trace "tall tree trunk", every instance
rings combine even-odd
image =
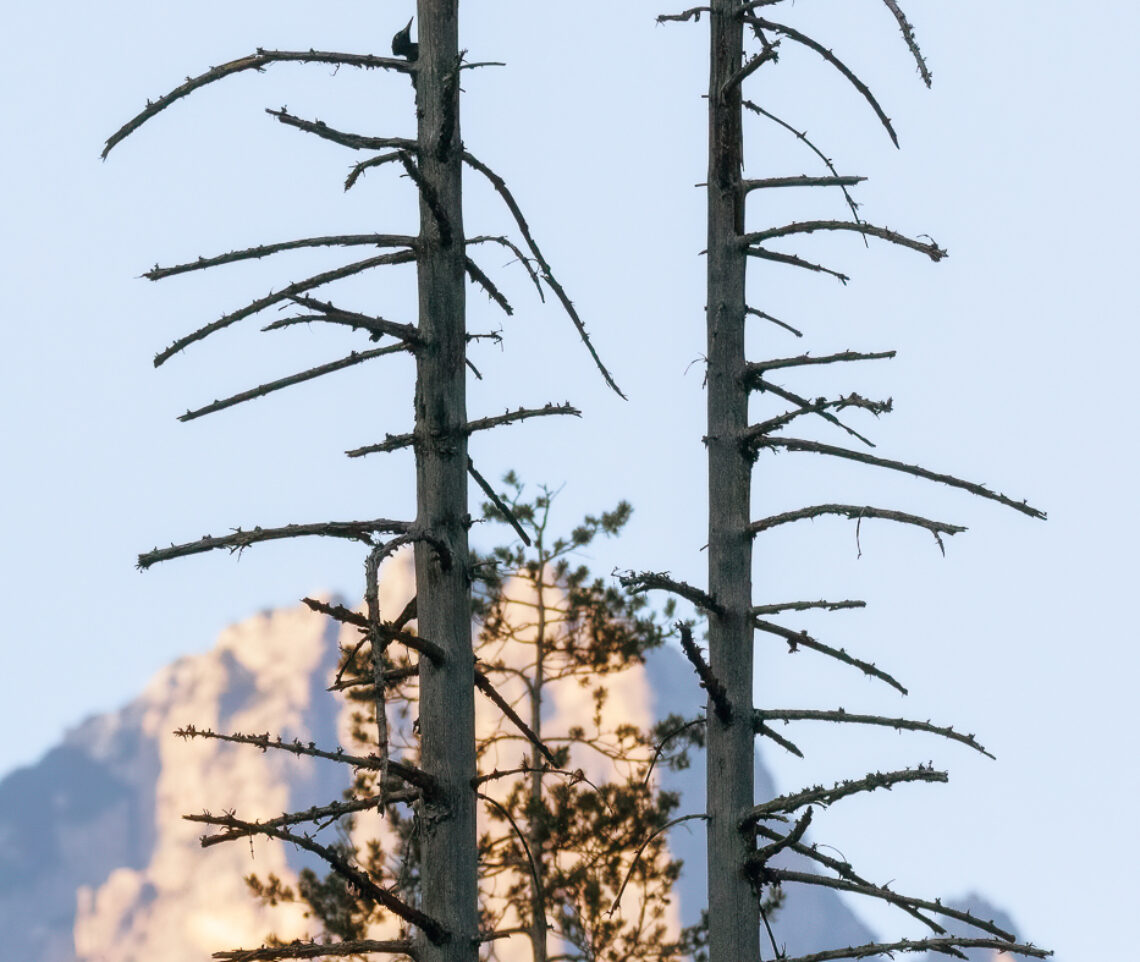
[[[752,708],[753,634],[751,619],[750,461],[741,440],[748,423],[748,393],[744,385],[745,357],[745,252],[740,240],[743,232],[741,97],[739,85],[729,86],[729,80],[742,66],[743,24],[735,14],[739,0],[712,0],[709,102],[707,362],[707,436],[709,475],[709,591],[722,612],[709,621],[709,654],[712,673],[724,684],[733,713],[728,724],[710,710],[707,716],[707,753],[709,962],[760,962],[758,901],[743,870],[748,847],[738,824],[754,803]]]
[[[539,814],[543,806],[542,761],[537,751],[533,751],[531,761],[534,770],[531,774],[530,783],[531,814],[529,820],[529,843],[533,859],[533,876],[531,880],[531,939],[533,950],[533,962],[547,962],[548,952],[547,939],[545,878],[541,818]],[[541,535],[537,539],[538,570],[536,588],[537,620],[535,638],[535,667],[530,689],[531,701],[529,721],[532,729],[541,741],[542,734],[543,691],[547,637],[547,623],[545,601],[545,578],[547,561]]]
[[[418,372],[415,417],[418,524],[436,543],[418,542],[415,549],[418,625],[422,635],[447,649],[447,659],[438,666],[423,658],[420,680],[421,765],[442,785],[441,799],[425,808],[420,817],[423,911],[443,923],[452,935],[441,945],[421,937],[418,962],[473,962],[477,957],[477,871],[476,850],[474,688],[467,533],[467,463],[465,387],[465,260],[461,192],[461,150],[459,108],[458,0],[418,0],[419,48],[417,103],[421,204],[420,258],[418,262],[419,324],[424,344],[417,354]]]

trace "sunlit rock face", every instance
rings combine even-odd
[[[56,962],[199,962],[217,950],[260,945],[270,932],[285,940],[316,934],[298,906],[263,907],[247,893],[244,876],[276,874],[289,885],[310,861],[287,847],[262,841],[232,842],[203,849],[198,842],[206,827],[180,818],[187,812],[234,810],[242,818],[263,818],[338,799],[348,777],[343,765],[217,741],[177,739],[171,732],[188,725],[224,732],[266,733],[326,746],[351,744],[349,717],[340,700],[325,692],[335,670],[339,644],[353,644],[358,634],[300,607],[260,614],[224,631],[210,652],[180,659],[159,673],[138,698],[122,710],[86,720],[35,765],[11,773],[0,782],[0,924],[5,934],[4,958]],[[608,710],[642,727],[667,713],[698,714],[701,694],[686,660],[671,648],[652,653],[646,665],[610,678]],[[830,890],[797,888],[774,923],[778,941],[786,943],[790,955],[871,941],[873,936]],[[704,835],[698,820],[673,831],[669,846],[685,864],[669,927],[695,922],[704,903]],[[552,690],[543,727],[549,732],[585,722],[594,710],[587,691]],[[704,804],[703,764],[699,754],[685,772],[661,772],[662,787],[682,794],[681,814],[699,811]],[[381,609],[390,618],[412,592],[407,565],[387,568],[381,586]],[[530,960],[529,943],[522,937],[494,946],[499,962]],[[385,836],[388,824],[373,814],[357,820],[356,840]],[[479,696],[476,721],[480,731],[491,731],[497,709]],[[775,794],[771,779],[757,757],[757,793],[762,797]],[[592,778],[606,778],[595,758],[574,759]],[[979,914],[997,917],[987,906]]]

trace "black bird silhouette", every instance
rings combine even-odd
[[[395,34],[392,40],[392,53],[396,56],[402,57],[410,61],[418,60],[418,44],[411,41],[410,36],[413,17],[405,28]]]

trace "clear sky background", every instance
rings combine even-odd
[[[868,221],[935,237],[952,255],[943,263],[847,235],[782,246],[853,275],[851,285],[768,263],[750,267],[751,303],[805,331],[802,341],[762,321],[751,331],[751,358],[897,348],[897,360],[785,373],[779,382],[806,395],[852,391],[895,399],[896,413],[869,425],[881,453],[988,484],[1049,511],[1046,524],[956,492],[808,455],[762,456],[755,475],[755,516],[828,500],[891,506],[970,526],[941,555],[926,533],[865,522],[858,550],[852,523],[827,519],[769,534],[757,543],[757,600],[865,598],[866,611],[785,620],[883,665],[912,689],[908,699],[816,656],[758,637],[758,703],[910,714],[976,731],[998,762],[930,737],[797,728],[807,762],[767,752],[783,790],[931,760],[952,770],[949,786],[912,786],[844,802],[816,819],[816,839],[834,844],[870,878],[929,895],[981,890],[1063,960],[1127,960],[1138,885],[1135,575],[1135,243],[1139,7],[1115,0],[1081,11],[1063,2],[909,2],[935,86],[925,91],[891,17],[879,0],[800,0],[778,14],[834,48],[874,87],[901,134],[896,152],[864,102],[817,56],[784,43],[782,61],[749,81],[748,95],[807,131],[843,172],[871,177],[857,192]],[[292,542],[133,570],[137,551],[243,525],[411,515],[414,476],[407,453],[349,461],[340,452],[411,427],[411,361],[393,356],[182,426],[179,412],[368,345],[346,332],[299,328],[263,335],[253,318],[152,369],[153,353],[219,314],[353,256],[313,251],[152,283],[135,278],[151,265],[312,234],[415,230],[415,195],[391,166],[341,191],[355,153],[282,126],[262,112],[268,106],[372,135],[414,133],[410,85],[403,77],[291,64],[232,78],[175,105],[99,162],[102,140],[144,104],[190,75],[263,47],[381,52],[413,9],[408,2],[64,3],[13,6],[0,82],[7,148],[1,156],[6,336],[0,364],[4,453],[1,772],[34,760],[80,718],[124,704],[169,660],[208,647],[227,622],[323,588],[359,595],[363,555],[355,544]],[[637,511],[625,537],[593,548],[595,570],[658,568],[703,583],[703,201],[707,24],[654,26],[655,4],[466,2],[461,36],[472,58],[509,64],[464,75],[463,136],[470,150],[503,173],[630,401],[609,394],[556,306],[539,304],[520,269],[495,250],[479,253],[517,308],[507,319],[472,290],[471,329],[502,329],[506,343],[472,352],[486,380],[471,384],[470,415],[570,399],[585,417],[531,422],[472,439],[472,456],[488,477],[516,467],[526,480],[558,486],[561,523],[629,498]],[[819,161],[782,130],[747,119],[747,175],[822,173]],[[337,302],[412,322],[414,272],[398,267],[339,286]],[[833,191],[754,197],[749,227],[846,214]],[[469,233],[503,233],[511,225],[489,189],[472,178],[466,215]],[[864,911],[883,934],[912,931],[882,911]]]

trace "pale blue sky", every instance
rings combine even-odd
[[[997,763],[927,738],[798,730],[808,762],[770,755],[783,789],[932,759],[951,768],[951,783],[852,800],[817,819],[817,839],[835,844],[870,877],[930,895],[979,888],[1064,961],[1129,959],[1125,932],[1136,898],[1137,827],[1135,561],[1135,297],[1137,6],[1116,0],[1080,10],[1061,2],[908,3],[936,81],[927,92],[879,0],[800,0],[778,16],[814,32],[873,85],[901,135],[897,153],[860,99],[819,58],[786,45],[781,63],[754,78],[747,94],[808,131],[842,171],[872,177],[857,193],[869,221],[935,237],[952,255],[944,264],[847,236],[786,245],[854,276],[850,286],[771,264],[751,267],[752,303],[806,331],[803,340],[758,324],[751,356],[898,348],[896,361],[789,374],[780,382],[807,395],[838,391],[895,397],[896,413],[871,426],[881,453],[987,483],[1049,511],[1047,524],[948,491],[798,454],[760,458],[754,490],[755,516],[823,499],[892,505],[971,526],[941,556],[924,533],[863,524],[859,560],[851,524],[831,519],[769,535],[757,544],[757,601],[864,597],[867,611],[788,621],[882,664],[911,687],[907,700],[804,652],[793,659],[761,637],[757,690],[760,703],[911,714],[975,730]],[[138,550],[236,526],[410,513],[412,468],[406,453],[349,462],[340,452],[410,426],[410,363],[391,357],[183,426],[174,417],[187,409],[359,347],[346,333],[299,329],[265,335],[247,321],[153,369],[150,357],[177,336],[269,290],[338,262],[337,253],[301,253],[152,284],[134,278],[151,265],[315,233],[413,230],[414,196],[393,169],[371,173],[348,195],[339,189],[354,153],[282,127],[262,112],[270,106],[367,134],[410,133],[410,85],[400,77],[288,65],[228,80],[179,103],[99,162],[103,137],[184,76],[263,47],[383,51],[412,8],[406,1],[90,5],[68,1],[10,9],[0,87],[9,148],[1,155],[7,340],[0,364],[5,470],[3,577],[8,599],[3,637],[0,772],[31,761],[85,715],[121,705],[173,657],[208,647],[225,623],[323,587],[358,592],[362,555],[352,544],[280,544],[133,571]],[[464,142],[506,176],[630,402],[607,393],[564,317],[538,302],[517,265],[498,271],[517,314],[504,319],[472,291],[472,328],[503,326],[506,346],[474,352],[486,380],[471,387],[471,415],[569,398],[585,418],[516,426],[472,442],[481,471],[567,485],[559,501],[565,522],[628,497],[637,509],[627,537],[595,550],[595,566],[665,569],[703,581],[703,213],[705,25],[654,26],[655,4],[467,2],[462,37],[473,58],[509,64],[465,76]],[[748,120],[748,175],[818,173],[818,162],[785,133]],[[401,268],[342,286],[339,300],[412,321],[413,272]],[[750,227],[845,213],[837,196],[794,192],[755,199]],[[473,182],[466,217],[471,233],[509,229],[491,193]],[[907,929],[878,911],[867,916],[886,933]],[[487,251],[481,263],[497,271],[506,259]]]

